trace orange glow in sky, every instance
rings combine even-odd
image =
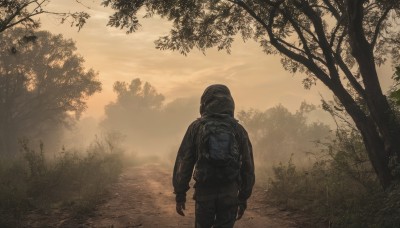
[[[86,67],[99,72],[99,77],[103,84],[103,91],[90,98],[88,102],[88,109],[84,116],[92,116],[100,119],[104,113],[104,106],[116,98],[111,87],[116,80],[130,82],[134,77],[150,83],[169,100],[181,97],[199,97],[206,86],[210,84],[219,83],[226,84],[232,91],[238,110],[252,108],[264,110],[280,103],[293,111],[297,109],[302,101],[306,100],[311,103],[320,104],[321,95],[330,100],[332,94],[319,82],[310,90],[305,90],[301,82],[305,76],[301,74],[292,75],[284,70],[280,62],[280,57],[268,55],[262,52],[258,44],[251,40],[244,43],[240,38],[235,41],[230,55],[223,51],[219,52],[211,48],[205,55],[197,50],[192,51],[187,57],[176,52],[168,51],[162,51],[155,49],[154,41],[160,36],[168,34],[170,22],[157,18],[141,20],[142,26],[137,32],[127,35],[123,30],[107,27],[108,17],[112,14],[112,9],[101,7],[100,0],[81,2],[91,8],[89,10],[74,1],[52,0],[48,7],[58,11],[87,11],[91,17],[81,31],[77,33],[77,28],[59,22],[54,16],[48,15],[41,16],[42,29],[63,34],[65,38],[71,38],[76,41],[77,50],[84,58]],[[387,87],[390,83],[383,84]]]

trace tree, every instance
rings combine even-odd
[[[44,132],[48,132],[52,128],[62,123],[67,124],[79,117],[86,107],[86,99],[93,94],[101,90],[101,84],[97,78],[97,74],[93,69],[86,70],[83,65],[84,59],[76,51],[75,43],[71,40],[66,40],[60,35],[54,35],[45,31],[36,32],[37,39],[33,41],[26,41],[25,38],[15,39],[25,33],[24,29],[11,29],[0,34],[0,148],[0,152],[14,153],[17,138],[24,136],[33,137]],[[11,52],[8,44],[18,45],[18,52]]]
[[[127,140],[136,151],[142,151],[148,154],[156,152],[166,152],[166,145],[175,146],[174,143],[179,136],[186,128],[188,124],[198,116],[198,100],[195,101],[191,98],[179,98],[167,103],[166,104],[164,95],[158,92],[154,86],[137,78],[128,83],[118,81],[114,83],[114,91],[117,95],[116,101],[108,104],[105,108],[105,113],[106,117],[101,124],[107,130],[112,132],[117,131],[126,136],[130,140]]]
[[[315,153],[320,149],[316,147],[317,142],[327,140],[331,135],[331,131],[328,125],[318,122],[310,122],[307,117],[309,113],[315,110],[315,107],[307,104],[303,102],[298,111],[292,113],[286,108],[280,105],[268,109],[262,112],[258,110],[240,111],[238,114],[238,118],[243,124],[247,130],[254,146],[256,161],[260,162],[260,168],[264,170],[283,161],[288,161],[292,156],[296,156],[296,161],[303,163],[302,165],[309,165],[309,156],[306,156],[307,153]]]
[[[85,12],[56,12],[47,10],[46,7],[52,0],[0,0],[0,33],[5,31],[16,26],[21,26],[31,30],[39,28],[40,23],[36,16],[44,14],[49,14],[54,15],[60,18],[62,23],[67,22],[71,23],[71,26],[76,26],[79,30],[84,25],[86,21],[89,17],[89,14]],[[81,3],[77,0],[73,0],[79,3]]]
[[[104,0],[103,4],[112,8],[116,11],[110,18],[108,25],[123,28],[128,28],[128,32],[133,32],[140,26],[137,15],[140,9],[145,9],[147,17],[157,14],[173,22],[173,26],[169,35],[161,37],[156,41],[156,48],[176,50],[186,55],[194,47],[204,51],[208,48],[215,47],[229,51],[233,40],[240,34],[244,40],[252,38],[256,40],[267,54],[279,54],[284,68],[293,73],[300,72],[305,74],[304,87],[309,88],[319,81],[329,88],[343,105],[346,112],[350,115],[361,134],[369,157],[383,187],[386,188],[400,178],[392,173],[392,163],[398,164],[400,160],[400,127],[381,88],[376,67],[384,63],[387,58],[399,59],[399,48],[400,32],[398,28],[400,9],[400,2],[396,0],[216,0],[209,1],[203,0],[150,1],[146,0],[126,1],[122,0]]]

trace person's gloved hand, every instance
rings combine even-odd
[[[237,217],[236,220],[240,220],[242,217],[247,207],[247,201],[240,201],[238,207]]]
[[[179,215],[184,216],[185,216],[184,212],[182,211],[186,209],[185,207],[186,197],[186,193],[177,193],[176,196],[176,211]]]
[[[185,216],[184,212],[182,211],[185,210],[185,202],[176,202],[176,211],[179,215],[184,216]]]

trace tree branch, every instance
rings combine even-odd
[[[242,1],[237,1],[227,0],[235,4],[236,4],[242,8],[254,18],[258,22],[266,29],[270,39],[271,44],[276,48],[283,54],[292,59],[304,65],[319,79],[327,86],[332,89],[332,84],[328,75],[321,69],[311,60],[308,59],[303,56],[292,51],[287,48],[279,42],[278,38],[276,38],[272,30],[272,26],[276,11],[279,7],[280,3],[269,3],[273,7],[270,13],[269,22],[268,24],[262,20],[259,16]]]
[[[342,16],[338,21],[337,19],[337,23],[332,33],[331,32],[331,36],[329,44],[332,48],[333,47],[337,32],[338,32],[340,27],[341,27],[342,23],[344,20],[344,19]],[[342,34],[343,36],[343,33]]]
[[[388,6],[386,10],[384,11],[379,19],[375,28],[374,34],[370,44],[372,50],[374,49],[377,39],[381,30],[381,27],[383,23],[387,17],[388,13],[391,11],[394,4],[391,4],[391,6]]]
[[[349,81],[352,86],[365,101],[366,98],[365,90],[364,89],[356,79],[350,70],[344,62],[341,56],[336,53],[334,53],[334,56],[340,68],[344,73],[346,77]]]
[[[341,17],[340,13],[336,10],[336,9],[331,3],[329,0],[323,0],[324,3],[332,14],[336,19],[337,20],[339,21]]]
[[[304,36],[304,35],[301,30],[301,27],[291,16],[290,12],[285,11],[281,10],[282,14],[287,18],[292,25],[299,37],[301,41],[304,48],[304,52],[302,49],[301,51],[307,55],[309,59],[313,59],[317,60],[323,64],[326,65],[326,61],[325,61],[319,57],[314,55],[311,51],[308,45],[307,39]],[[312,37],[316,38],[315,36]]]
[[[332,51],[331,47],[330,47],[323,27],[321,18],[315,12],[306,1],[302,0],[298,1],[299,0],[293,0],[294,5],[299,9],[303,11],[306,16],[311,20],[314,26],[315,32],[317,35],[319,42],[318,42],[324,55],[325,59],[327,63],[326,66],[328,67],[329,73],[332,79],[336,81],[336,83],[340,83],[340,79],[339,74],[336,69]]]
[[[39,3],[37,0],[33,0],[24,4],[20,7],[12,14],[9,17],[9,18],[4,21],[3,24],[0,29],[0,32],[2,32],[9,28],[26,20],[34,16],[42,13],[43,12],[39,12],[34,14],[29,14],[28,16],[16,21],[17,22],[11,23],[12,19],[13,21],[19,14],[20,16],[21,11],[27,7],[31,4],[36,2],[39,5],[34,8],[37,9],[47,0],[43,0],[43,1]]]

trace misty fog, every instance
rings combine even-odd
[[[240,227],[397,227],[400,223],[400,44],[400,1],[174,1],[80,0],[2,0],[0,4],[0,227],[193,227],[194,218],[211,205],[215,207],[215,220],[226,217],[217,214],[229,207],[229,217]],[[205,119],[196,140],[208,143],[194,155],[183,150],[176,158],[180,144],[189,125],[200,116],[200,98],[205,88],[213,84],[222,84],[228,87],[235,101],[235,117],[248,133],[250,143],[245,132],[232,136],[232,127]],[[231,98],[203,103],[209,111]]]
[[[115,82],[114,89],[117,99],[105,106],[105,116],[99,120],[89,117],[82,119],[72,128],[65,131],[64,144],[83,147],[93,141],[95,137],[109,133],[118,134],[121,138],[122,146],[126,152],[140,156],[149,156],[156,162],[167,159],[169,166],[174,161],[176,153],[185,132],[190,123],[199,117],[200,94],[196,97],[185,97],[166,102],[167,98],[157,90],[157,87],[136,77],[131,82]],[[292,111],[280,104],[264,110],[251,109],[245,110],[236,110],[235,116],[248,131],[253,144],[257,166],[261,166],[258,171],[270,173],[271,167],[281,162],[286,163],[291,157],[298,164],[305,165],[312,164],[312,154],[319,150],[317,142],[327,140],[331,135],[330,126],[320,120],[330,119],[328,114],[316,105],[308,104],[304,101],[296,111]],[[233,96],[236,91],[232,91]]]

